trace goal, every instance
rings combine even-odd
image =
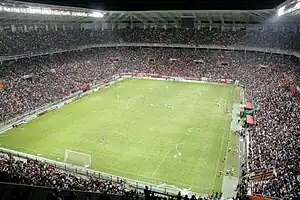
[[[80,166],[84,166],[86,168],[90,166],[91,164],[91,155],[89,154],[79,152],[70,150],[66,150],[65,153],[64,162]]]

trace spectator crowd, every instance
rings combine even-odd
[[[282,199],[296,199],[300,197],[300,110],[297,104],[297,100],[282,84],[282,79],[288,77],[294,83],[299,85],[299,62],[298,58],[288,56],[255,52],[183,49],[169,48],[123,47],[103,48],[57,54],[5,62],[0,67],[0,80],[5,80],[6,89],[0,89],[0,121],[5,121],[46,104],[63,98],[71,92],[86,84],[96,84],[117,74],[128,72],[156,73],[162,75],[190,77],[197,78],[206,77],[238,80],[241,84],[246,86],[246,99],[257,101],[261,109],[255,114],[255,127],[249,129],[250,137],[250,145],[248,161],[249,168],[247,172],[275,168],[277,175],[271,179],[258,182],[251,185],[254,194],[259,195],[276,197]],[[231,44],[252,44],[261,46],[297,48],[298,40],[288,39],[289,35],[276,34],[266,32],[258,33],[235,32],[215,33],[208,31],[199,32],[188,30],[176,30],[159,32],[155,29],[151,30],[136,29],[127,33],[117,30],[110,33],[88,31],[81,34],[75,31],[71,35],[64,33],[54,33],[53,39],[50,33],[33,33],[41,35],[37,37],[28,37],[26,42],[17,43],[22,40],[26,40],[26,36],[6,35],[1,45],[9,45],[0,47],[3,54],[11,54],[22,53],[34,49],[45,50],[58,47],[69,47],[75,44],[100,43],[111,41],[128,42],[156,42],[201,44],[205,42],[224,45]],[[55,185],[82,190],[121,192],[120,188],[110,184],[91,180],[82,180],[78,185],[78,178],[64,173],[60,174],[41,163],[13,161],[1,158],[0,171],[6,172],[5,163],[14,162],[14,167],[10,174],[10,180],[17,182],[51,186]],[[46,171],[33,170],[38,167],[45,168]],[[218,40],[205,40],[207,36]],[[39,40],[44,37],[45,42],[40,44]],[[63,181],[59,181],[53,177],[61,177]],[[58,36],[61,34],[65,34],[65,37]],[[21,170],[25,174],[18,174]],[[6,48],[12,46],[16,48]],[[13,174],[17,174],[16,178]]]
[[[155,194],[146,186],[144,190],[129,189],[129,188],[125,186],[125,180],[120,179],[115,181],[101,180],[91,177],[81,176],[74,175],[57,169],[52,165],[45,162],[29,159],[15,159],[14,157],[6,155],[0,155],[0,182],[7,182],[28,185],[42,186],[48,188],[54,188],[53,192],[50,192],[47,199],[55,200],[59,200],[61,195],[60,190],[70,190],[71,192],[68,199],[73,200],[77,199],[75,194],[79,195],[81,191],[99,194],[98,199],[110,200],[109,196],[114,195],[122,196],[117,199],[131,200],[135,199],[137,200],[141,199],[154,200],[172,200],[179,199],[190,200],[187,195],[183,195],[179,192],[177,196],[173,195],[164,196]],[[28,191],[24,189],[20,191],[14,189],[12,199],[29,199]],[[195,194],[190,198],[193,200],[217,200],[221,198],[221,193],[216,193],[208,197],[202,197],[196,198]],[[84,198],[88,200],[89,198]]]
[[[27,32],[18,32],[4,31],[0,32],[0,36],[1,40],[0,45],[0,55],[14,55],[40,53],[40,52],[64,50],[78,47],[83,45],[119,43],[154,43],[207,45],[222,45],[226,46],[230,45],[237,46],[242,45],[244,46],[270,48],[289,49],[299,49],[300,45],[300,40],[296,31],[283,31],[267,30],[263,31],[257,30],[223,30],[223,31],[215,29],[210,30],[206,29],[197,30],[193,29],[162,29],[158,28],[148,29],[142,29],[138,28],[130,29],[101,30],[61,30],[57,31],[51,30],[38,30]]]
[[[92,178],[87,179],[57,170],[55,167],[45,162],[41,162],[34,160],[26,159],[28,160],[17,160],[12,157],[6,156],[0,156],[0,180],[3,182],[7,182],[18,183],[28,185],[35,185],[48,187],[60,189],[69,189],[81,191],[96,192],[105,192],[109,194],[122,194],[126,190],[121,185],[121,183],[113,183],[110,181],[102,181]]]

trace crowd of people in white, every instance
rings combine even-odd
[[[0,32],[0,55],[4,55],[29,54],[50,51],[55,51],[73,48],[83,45],[114,43],[154,43],[207,45],[233,45],[235,46],[242,45],[269,48],[292,49],[299,49],[300,45],[300,40],[296,31],[276,31],[268,30],[264,31],[244,30],[225,30],[211,29],[213,30],[205,29],[198,30],[192,29],[161,29],[157,28],[149,29],[143,29],[137,28],[131,29],[102,30],[62,30],[56,31],[52,30],[46,31],[42,29],[28,32],[16,32],[6,31]],[[290,30],[297,30],[296,26],[295,28]]]
[[[250,145],[248,161],[250,172],[271,168],[275,168],[278,175],[269,180],[261,181],[253,185],[253,194],[276,197],[282,199],[295,199],[300,197],[300,147],[300,109],[297,105],[297,100],[281,83],[282,78],[289,77],[295,84],[299,85],[299,60],[295,57],[256,52],[211,50],[168,48],[118,47],[114,48],[89,49],[82,51],[70,52],[4,62],[0,69],[0,80],[4,80],[6,84],[6,89],[0,89],[0,121],[5,121],[40,106],[60,99],[88,83],[95,84],[114,75],[124,72],[133,72],[156,73],[162,75],[179,76],[199,78],[203,77],[231,79],[237,80],[246,87],[246,99],[258,101],[261,109],[255,116],[255,127],[250,129]],[[288,38],[295,33],[281,34],[283,33],[263,32],[258,34],[254,32],[248,34],[230,31],[225,33],[207,31],[181,30],[164,31],[136,29],[119,31],[101,32],[86,31],[81,34],[75,31],[55,32],[48,34],[41,32],[32,33],[42,37],[35,37],[27,35],[6,34],[0,48],[1,54],[17,54],[39,50],[46,50],[88,43],[119,42],[139,42],[191,43],[196,44],[207,43],[227,45],[232,44],[244,45],[250,43],[254,45],[298,49],[298,40]]]

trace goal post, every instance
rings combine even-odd
[[[66,149],[68,150],[65,151],[64,162],[80,166],[84,166],[86,168],[90,166],[91,164],[91,155],[89,154],[84,153],[76,151]]]

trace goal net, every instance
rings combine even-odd
[[[91,155],[89,154],[79,152],[70,150],[66,150],[65,153],[64,162],[65,162],[76,165],[80,166],[89,167],[91,164]]]

